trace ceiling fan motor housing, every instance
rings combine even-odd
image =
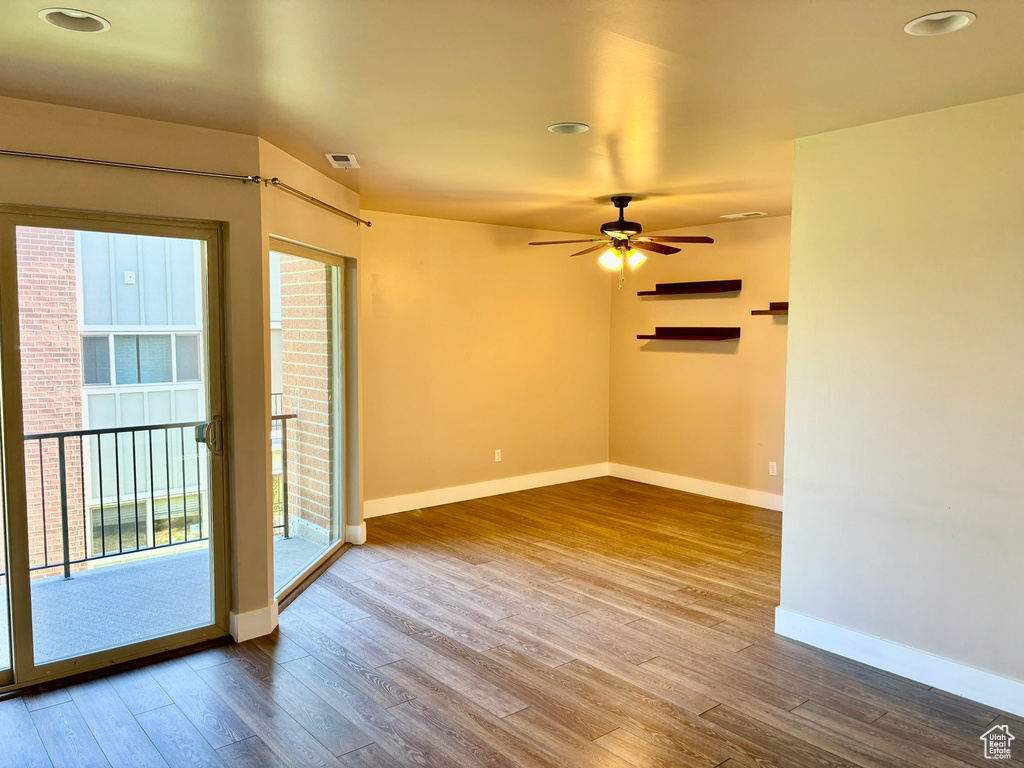
[[[620,220],[606,223],[601,226],[601,232],[606,235],[618,238],[624,238],[636,236],[642,232],[642,226],[637,222],[633,222],[620,219]]]

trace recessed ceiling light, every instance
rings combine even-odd
[[[52,25],[67,30],[79,32],[103,32],[109,30],[111,25],[106,19],[90,12],[67,8],[47,8],[39,12],[39,18]]]
[[[767,216],[767,212],[757,211],[749,211],[751,212],[736,213],[724,215],[721,215],[720,218],[727,219],[740,219]]]
[[[573,134],[582,133],[588,131],[590,127],[586,124],[578,122],[560,122],[549,125],[547,129],[551,132],[559,134]]]
[[[914,19],[905,25],[904,30],[908,34],[918,36],[933,36],[951,33],[963,29],[976,21],[976,16],[973,12],[958,10],[931,13]]]

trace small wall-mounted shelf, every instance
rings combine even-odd
[[[656,284],[656,289],[652,291],[639,291],[637,296],[659,296],[737,292],[741,290],[743,280],[735,279],[733,280],[724,280],[689,282],[668,283]]]
[[[716,341],[731,340],[740,338],[740,327],[656,327],[654,335],[638,335],[636,339],[645,340],[683,340]]]
[[[751,315],[788,315],[789,309],[789,301],[783,302],[770,302],[768,310],[755,310],[751,311]]]

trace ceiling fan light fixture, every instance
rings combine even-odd
[[[947,34],[958,31],[972,24],[976,19],[976,15],[970,11],[956,10],[951,10],[927,14],[916,18],[908,22],[903,28],[906,33],[915,36],[933,36]]]
[[[627,262],[632,270],[636,269],[640,266],[647,260],[647,256],[639,251],[631,248],[626,257]]]
[[[568,121],[566,122],[557,122],[552,124],[547,127],[547,131],[558,134],[576,134],[585,132],[590,129],[589,125],[580,122]]]
[[[615,248],[608,248],[598,259],[599,264],[606,269],[614,271],[621,270],[623,263],[623,258],[620,252]]]

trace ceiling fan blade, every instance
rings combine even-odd
[[[714,243],[713,238],[704,236],[649,236],[641,239],[650,242],[662,242],[685,243]]]
[[[597,245],[583,250],[576,253],[570,254],[570,257],[580,256],[598,250],[605,248],[607,244],[604,240]]]
[[[641,242],[637,241],[631,241],[632,247],[642,250],[650,251],[662,254],[674,254],[680,252],[681,249],[657,243],[646,241]]]
[[[541,245],[566,244],[578,243],[597,242],[606,242],[602,239],[582,239],[578,240],[571,240],[549,241],[540,241],[527,243],[532,246]]]

